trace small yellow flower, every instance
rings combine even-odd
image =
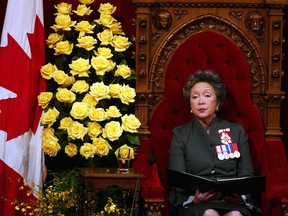
[[[74,102],[71,109],[70,114],[72,117],[76,119],[83,120],[88,116],[89,112],[89,108],[87,104],[82,102]]]
[[[75,92],[76,93],[80,93],[80,94],[88,91],[89,89],[89,84],[84,80],[79,80],[75,82],[72,86],[71,91]]]
[[[102,82],[97,82],[91,85],[93,86],[90,87],[90,91],[89,93],[98,101],[102,100],[103,99],[110,99],[109,90],[109,86],[107,86]]]
[[[115,72],[115,76],[120,76],[124,78],[125,79],[129,77],[130,75],[131,77],[131,69],[126,65],[118,65],[116,70]]]
[[[78,23],[77,23],[75,27],[75,30],[80,32],[79,35],[79,37],[84,36],[86,34],[92,34],[94,33],[93,30],[94,29],[96,25],[92,25],[87,21],[82,21]]]
[[[65,152],[69,157],[73,157],[73,156],[77,155],[77,146],[75,144],[71,143],[69,143],[69,144],[65,146]]]
[[[54,73],[57,69],[58,68],[54,65],[50,63],[47,64],[42,66],[40,69],[41,76],[45,79],[49,80],[54,77],[53,76]]]
[[[89,63],[89,59],[85,59],[80,57],[79,59],[73,60],[71,64],[69,64],[69,68],[71,69],[71,74],[75,76],[76,75],[78,75],[80,77],[89,77],[89,75],[91,72],[89,70],[91,66]]]
[[[67,130],[69,128],[73,121],[72,118],[68,117],[65,117],[60,120],[60,124],[59,129],[63,129]]]
[[[107,120],[108,116],[107,118],[107,114],[103,108],[98,108],[92,107],[91,109],[90,107],[89,114],[89,119],[93,121],[102,121]]]
[[[95,146],[89,143],[84,143],[80,148],[80,154],[86,158],[86,159],[93,158],[96,150]]]
[[[121,158],[125,159],[128,158],[133,159],[134,157],[134,152],[133,148],[130,147],[126,144],[124,144],[115,151],[115,154],[117,158]]]
[[[125,131],[132,133],[137,133],[137,129],[141,126],[141,124],[139,120],[134,114],[130,114],[130,115],[125,114],[121,119],[122,121],[122,127],[124,130]]]
[[[53,96],[53,93],[51,92],[41,92],[37,97],[38,101],[38,105],[42,107],[42,109],[45,109],[47,107]]]
[[[72,6],[72,4],[64,3],[66,2],[62,2],[58,4],[59,5],[54,6],[57,10],[57,14],[67,14],[65,15],[71,14]]]
[[[60,70],[56,70],[53,75],[53,78],[55,81],[56,82],[60,85],[62,85],[64,82],[65,84],[65,82],[68,77],[68,76],[64,71]]]
[[[55,123],[57,118],[59,115],[60,114],[58,110],[54,107],[53,109],[49,109],[47,112],[42,115],[41,119],[41,123],[44,125],[48,125],[48,127],[50,127]]]
[[[84,4],[80,5],[78,5],[76,12],[74,9],[73,12],[79,16],[89,15],[94,11],[89,8],[91,7],[88,7]]]
[[[108,138],[110,141],[114,141],[119,139],[119,138],[122,134],[123,133],[123,129],[120,124],[120,122],[116,121],[112,121],[108,123],[107,123],[104,128],[102,134],[104,138]]]
[[[135,102],[136,93],[134,88],[132,88],[129,86],[124,84],[121,89],[119,95],[119,97],[122,103],[127,104]]]
[[[78,43],[77,45],[76,43],[76,46],[84,49],[88,51],[90,51],[94,49],[94,45],[97,44],[97,40],[94,37],[90,36],[83,36],[77,39]]]
[[[111,30],[107,29],[103,30],[105,31],[100,32],[97,34],[97,38],[101,41],[101,45],[109,45],[110,43],[113,39],[113,34]]]
[[[65,103],[71,103],[75,101],[76,100],[76,96],[75,93],[74,93],[66,88],[58,88],[58,90],[56,94],[56,97],[58,101]]]
[[[121,112],[120,111],[117,107],[118,106],[111,106],[107,109],[106,110],[107,116],[110,118],[117,118],[122,116]]]
[[[116,6],[115,8],[112,4],[108,3],[101,3],[99,8],[98,11],[98,12],[102,14],[106,14],[110,15],[114,13],[116,10]]]
[[[52,139],[46,139],[48,140],[43,140],[42,145],[43,152],[51,157],[55,157],[56,156],[58,152],[61,148],[59,144],[59,143]]]
[[[54,48],[55,44],[63,39],[64,35],[63,34],[61,35],[57,33],[51,33],[46,40],[46,45],[47,43],[49,48]]]
[[[79,0],[79,2],[81,2],[83,4],[90,4],[94,2],[96,0]]]
[[[88,128],[84,127],[84,125],[78,122],[73,122],[69,128],[68,127],[67,133],[68,131],[68,136],[72,139],[79,139],[83,140],[85,135],[87,134],[88,130]]]
[[[127,37],[119,35],[114,35],[112,42],[111,40],[111,44],[115,49],[115,51],[120,52],[122,52],[126,50],[130,47],[132,43],[130,42],[129,41]]]
[[[93,107],[95,107],[96,106],[98,102],[97,101],[91,94],[87,93],[87,95],[86,93],[82,101],[82,102],[86,103],[90,108]]]
[[[67,31],[71,31],[71,27],[73,27],[76,23],[76,21],[71,21],[71,19],[70,15],[66,14],[58,14],[55,19],[55,23],[51,28],[56,32],[60,30]]]
[[[93,139],[93,144],[95,147],[95,154],[101,157],[104,156],[108,155],[108,154],[110,150],[111,149],[112,149],[110,145],[109,146],[109,142],[101,137]]]

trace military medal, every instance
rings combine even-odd
[[[233,141],[230,134],[230,128],[226,128],[224,129],[219,129],[218,132],[219,132],[222,145],[216,146],[216,150],[218,159],[220,160],[238,158],[240,157],[240,152],[238,146],[238,144]]]
[[[239,158],[240,156],[240,152],[238,148],[238,143],[232,143],[232,150],[234,154],[235,158]]]
[[[217,146],[215,147],[217,155],[217,156],[219,160],[224,160],[224,158],[225,158],[223,153],[222,152],[221,146]]]

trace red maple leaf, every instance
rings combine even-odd
[[[11,98],[3,100],[0,100],[0,130],[7,131],[7,141],[23,134],[31,129],[35,132],[38,124],[41,113],[41,109],[38,105],[37,96],[41,91],[45,91],[45,83],[40,74],[39,69],[43,64],[45,59],[44,48],[44,33],[43,26],[37,16],[36,18],[35,25],[35,29],[33,34],[27,34],[31,50],[32,56],[30,59],[27,55],[15,40],[8,34],[8,46],[4,47],[0,47],[0,86],[1,86],[17,94],[17,98]]]

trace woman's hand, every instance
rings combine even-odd
[[[194,204],[201,203],[199,202],[206,201],[210,201],[214,200],[219,199],[223,196],[222,195],[220,192],[216,192],[213,190],[208,191],[204,193],[201,193],[199,187],[197,187],[195,193],[195,197],[193,201]]]
[[[225,201],[236,204],[242,204],[244,201],[240,195],[234,193],[233,195],[229,196],[225,196],[224,199]]]

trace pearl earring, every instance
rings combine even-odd
[[[216,111],[218,111],[218,107],[216,107]]]
[[[191,108],[190,111],[191,115],[193,112]]]

